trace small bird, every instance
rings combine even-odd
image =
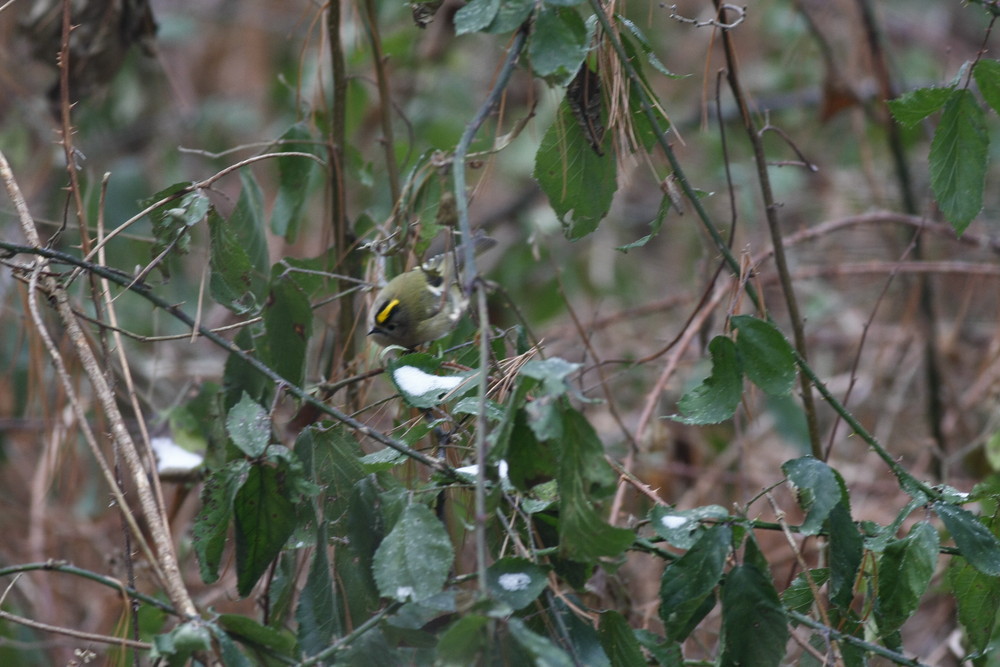
[[[432,257],[419,266],[395,277],[380,290],[373,303],[369,315],[372,327],[368,334],[380,346],[398,345],[408,350],[442,337],[454,330],[469,303],[459,284],[456,267],[460,269],[463,262],[463,245],[453,251]],[[488,236],[476,236],[472,241],[476,255],[494,246],[496,241]]]

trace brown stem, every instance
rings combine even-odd
[[[774,250],[774,257],[791,323],[795,347],[802,359],[807,360],[807,346],[801,317],[787,263],[777,211],[777,204],[774,199],[769,177],[768,166],[760,134],[747,105],[740,82],[734,47],[729,30],[722,28],[721,33],[727,65],[727,78],[739,110],[744,127],[751,143],[756,164],[758,180],[764,202],[764,208]],[[812,454],[820,460],[823,456],[811,384],[806,374],[800,374],[802,400],[807,422]],[[721,23],[725,19],[723,6],[720,0],[713,0]]]

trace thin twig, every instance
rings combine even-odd
[[[803,323],[784,251],[781,228],[777,213],[778,205],[773,196],[767,160],[760,134],[747,104],[739,77],[738,64],[730,29],[722,29],[721,34],[727,66],[727,77],[751,145],[757,169],[757,178],[764,204],[764,211],[771,237],[775,260],[789,316],[795,348],[803,361],[807,362],[807,346]],[[812,390],[805,374],[800,374],[803,407],[805,412],[812,454],[821,460],[823,453]],[[722,18],[728,6],[718,0],[714,0],[717,15]]]
[[[462,292],[468,296],[474,290],[478,291],[480,337],[479,402],[476,430],[476,452],[477,470],[475,496],[476,509],[475,524],[476,553],[479,588],[484,596],[487,590],[486,571],[486,523],[487,517],[485,495],[487,445],[486,441],[487,429],[486,404],[489,356],[489,323],[486,302],[485,286],[478,278],[474,243],[469,221],[465,174],[467,154],[473,138],[502,97],[526,41],[528,28],[526,23],[516,33],[491,91],[463,132],[453,154],[453,173],[457,215],[464,248],[464,279],[461,285]]]

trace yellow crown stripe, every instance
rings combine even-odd
[[[385,323],[395,309],[401,302],[397,299],[392,299],[376,314],[376,323],[380,325]]]

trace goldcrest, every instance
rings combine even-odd
[[[442,337],[454,330],[469,304],[458,282],[456,266],[461,267],[464,249],[460,246],[453,251],[432,257],[419,266],[395,277],[378,292],[368,316],[373,328],[367,333],[380,346],[396,345],[409,349]],[[478,236],[473,239],[476,255],[495,245],[495,240],[485,236]]]

